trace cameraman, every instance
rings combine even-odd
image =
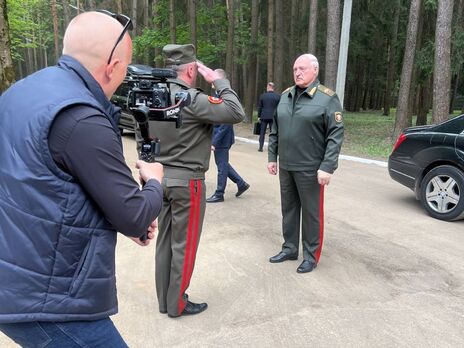
[[[197,248],[201,233],[205,209],[205,174],[209,166],[212,136],[214,123],[237,123],[243,120],[244,112],[236,93],[231,89],[229,81],[216,72],[196,61],[195,48],[192,44],[182,45],[168,44],[163,49],[166,67],[175,70],[179,76],[175,79],[169,80],[171,88],[171,101],[174,102],[176,92],[187,91],[190,95],[192,103],[181,111],[183,122],[182,127],[178,128],[171,122],[150,121],[152,135],[160,139],[160,154],[157,160],[164,165],[163,189],[164,193],[163,206],[159,219],[159,233],[157,238],[155,271],[156,285],[160,313],[167,313],[171,317],[200,313],[207,308],[207,303],[194,303],[189,300],[186,291],[189,285],[194,266]],[[194,87],[199,72],[209,84],[213,83],[218,94],[217,98],[208,96]]]
[[[21,345],[28,347],[128,347],[108,316],[118,313],[115,274],[115,249],[118,230],[143,245],[137,238],[148,231],[148,239],[154,238],[155,220],[161,208],[162,190],[160,183],[163,175],[162,165],[137,161],[140,177],[146,184],[141,191],[124,160],[121,138],[117,127],[119,112],[108,100],[123,80],[132,56],[132,42],[127,32],[131,27],[130,18],[106,12],[88,12],[77,16],[71,21],[64,36],[63,55],[56,66],[41,70],[16,83],[0,96],[0,330]]]

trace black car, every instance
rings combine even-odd
[[[128,98],[129,92],[134,86],[137,83],[142,79],[145,80],[153,80],[152,71],[152,67],[145,65],[141,65],[136,64],[130,65],[128,67],[126,76],[123,82],[116,91],[110,100],[117,106],[121,107],[121,116],[119,122],[119,128],[122,134],[124,130],[135,131],[135,120],[131,112],[128,108]]]
[[[457,220],[464,218],[464,115],[461,115],[437,125],[431,125],[412,127],[405,129],[396,142],[388,162],[388,167],[391,178],[413,190],[427,212],[434,218],[450,221]]]

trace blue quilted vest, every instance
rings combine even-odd
[[[71,57],[63,56],[57,66],[42,70],[16,83],[0,97],[0,323],[39,321],[58,321],[95,320],[107,317],[117,312],[115,269],[115,258],[116,232],[95,204],[72,177],[57,167],[50,154],[47,140],[50,127],[57,113],[70,105],[81,104],[89,105],[97,109],[111,121],[116,130],[117,119],[112,118],[118,113],[107,100],[98,84],[82,65]]]

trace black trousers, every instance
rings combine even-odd
[[[271,131],[273,120],[271,119],[261,119],[259,142],[259,149],[263,150],[263,146],[266,132],[267,127],[269,127],[269,132]]]
[[[324,229],[324,216],[323,212],[324,200],[324,187],[318,183],[316,173],[310,173],[302,171],[289,171],[279,168],[280,189],[281,191],[282,225],[284,242],[282,246],[282,251],[291,254],[298,255],[299,249],[300,227],[300,221],[301,219],[303,259],[318,263],[321,254]]]

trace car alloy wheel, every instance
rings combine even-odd
[[[449,221],[456,220],[464,217],[464,173],[457,168],[447,165],[443,165],[435,168],[428,172],[422,181],[421,186],[421,201],[424,207],[430,215],[436,218]]]

